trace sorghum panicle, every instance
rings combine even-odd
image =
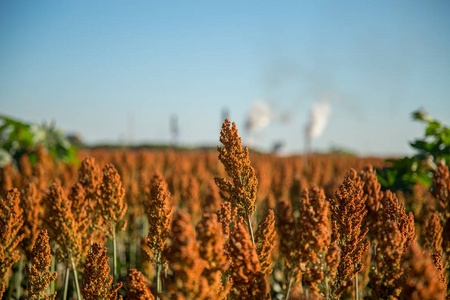
[[[372,296],[376,299],[386,299],[394,297],[395,300],[400,296],[401,288],[399,281],[403,273],[401,266],[402,259],[404,255],[404,245],[406,242],[406,237],[402,235],[396,222],[387,218],[381,220],[382,225],[377,227],[377,235],[373,237],[377,239],[376,251],[373,258],[374,264],[372,271],[369,275],[372,288]]]
[[[217,219],[217,215],[208,213],[206,213],[196,228],[197,238],[199,245],[199,252],[202,259],[207,263],[202,275],[208,280],[209,287],[213,293],[217,295],[217,299],[226,299],[227,288],[224,288],[222,284],[222,277],[229,268],[228,258],[225,252],[226,245],[226,241],[222,231],[222,226]]]
[[[422,242],[423,247],[432,253],[442,252],[442,236],[443,228],[442,228],[439,216],[436,212],[431,212],[425,222],[423,229],[422,237],[423,243]]]
[[[433,186],[432,193],[436,201],[437,211],[441,219],[441,224],[443,228],[442,236],[443,240],[442,244],[443,250],[446,253],[447,257],[450,257],[450,174],[448,166],[441,162],[438,166],[438,169],[434,171],[433,180]]]
[[[68,197],[70,201],[71,206],[71,210],[74,220],[77,225],[79,232],[83,233],[81,238],[82,240],[82,247],[81,252],[83,257],[88,251],[91,243],[94,239],[93,232],[89,231],[91,224],[92,220],[91,215],[88,209],[87,210],[88,203],[85,198],[85,191],[82,185],[78,181],[71,189]]]
[[[438,165],[438,169],[434,171],[433,182],[433,186],[432,193],[434,197],[437,201],[437,207],[443,221],[446,221],[450,216],[450,174],[448,166],[442,162]]]
[[[173,279],[167,283],[167,289],[173,299],[209,299],[211,291],[208,285],[208,280],[202,274],[207,264],[200,256],[199,249],[199,245],[196,239],[196,234],[191,222],[189,215],[180,209],[174,216],[170,234],[170,247],[166,249],[164,256],[165,256],[173,273]]]
[[[399,297],[401,290],[400,281],[404,271],[401,267],[401,262],[411,243],[415,238],[414,218],[412,213],[406,214],[404,205],[399,202],[395,194],[388,190],[382,196],[379,200],[379,205],[376,217],[377,222],[373,223],[373,238],[377,242],[375,252],[373,259],[375,263],[370,274],[370,280],[372,287],[372,296],[376,298]]]
[[[18,233],[23,224],[23,211],[20,207],[20,193],[15,189],[11,189],[5,196],[0,199],[0,296],[4,293],[6,278],[11,267],[15,263],[21,258],[17,247],[24,237]]]
[[[336,241],[341,249],[341,258],[335,284],[335,296],[340,295],[346,288],[352,284],[352,280],[362,269],[362,255],[368,249],[369,243],[366,239],[368,229],[362,227],[362,221],[366,214],[365,202],[366,198],[363,189],[363,183],[355,170],[352,168],[345,178],[343,183],[340,185],[335,197],[330,199],[330,206],[333,232],[332,237],[332,241]]]
[[[212,180],[208,182],[207,189],[207,193],[204,198],[203,205],[203,210],[206,212],[214,212],[219,209],[220,209],[221,197],[220,199],[219,189],[215,183]]]
[[[87,157],[82,162],[78,172],[78,182],[82,187],[84,191],[84,201],[85,205],[84,209],[89,217],[89,224],[86,234],[88,238],[87,242],[90,247],[91,243],[95,242],[103,244],[106,239],[105,234],[103,229],[104,225],[100,201],[100,190],[102,182],[102,173],[100,168],[93,157]]]
[[[320,299],[319,289],[319,285],[324,277],[323,258],[331,241],[331,227],[328,219],[329,203],[326,198],[323,190],[318,188],[312,188],[308,189],[304,189],[298,207],[299,207],[298,230],[296,235],[301,237],[299,250],[301,248],[301,263],[305,264],[305,272],[304,281],[312,296]]]
[[[381,200],[383,208],[383,214],[386,219],[392,220],[396,222],[401,233],[406,239],[406,241],[404,244],[403,251],[406,252],[412,242],[416,239],[414,221],[414,217],[412,212],[406,213],[405,205],[398,200],[395,193],[388,190],[384,194]]]
[[[431,212],[428,217],[425,223],[423,231],[423,248],[428,250],[432,256],[433,262],[437,270],[443,287],[445,292],[447,290],[447,286],[445,277],[443,273],[442,254],[442,232],[443,230],[440,221],[439,215],[435,212]]]
[[[364,193],[366,196],[366,204],[367,212],[366,216],[363,221],[363,227],[369,228],[368,235],[371,239],[372,243],[375,241],[373,235],[375,235],[376,225],[374,224],[380,218],[377,218],[377,213],[380,207],[380,200],[384,194],[381,191],[381,184],[378,182],[376,172],[371,165],[361,171],[360,174],[361,179],[364,184],[363,189]]]
[[[46,216],[47,224],[50,230],[50,235],[53,241],[55,241],[58,247],[56,252],[59,260],[70,264],[71,260],[74,259],[76,264],[81,257],[83,252],[83,240],[82,242],[83,233],[80,229],[79,224],[76,223],[74,216],[71,210],[71,203],[68,198],[59,181],[57,180],[51,186],[47,195],[44,199],[44,203],[46,207]]]
[[[152,293],[149,285],[145,277],[142,273],[135,269],[130,269],[125,280],[124,286],[128,293],[127,296],[127,300],[154,300],[155,298]]]
[[[253,168],[250,163],[248,148],[242,148],[241,138],[239,137],[235,122],[230,129],[230,122],[227,118],[222,126],[220,141],[223,145],[223,147],[218,146],[219,158],[232,182],[224,178],[215,178],[215,181],[221,192],[220,194],[223,200],[231,202],[233,206],[238,208],[238,214],[243,217],[251,216],[254,213],[258,182]]]
[[[406,275],[402,281],[402,292],[399,299],[406,300],[419,300],[423,299],[434,300],[440,300],[445,298],[445,294],[436,269],[428,252],[422,250],[417,243],[412,243],[404,258],[402,266]]]
[[[7,193],[11,190],[13,189],[13,181],[14,173],[13,166],[10,164],[9,164],[1,168],[0,169],[0,197],[6,197]]]
[[[291,203],[284,200],[282,200],[277,203],[277,211],[276,209],[277,217],[277,222],[276,223],[277,227],[277,231],[279,239],[279,249],[284,259],[287,269],[292,274],[287,274],[287,277],[295,277],[298,272],[298,266],[300,262],[300,256],[301,254],[297,246],[298,239],[297,235],[296,224],[293,215],[293,211]]]
[[[265,216],[263,220],[258,226],[255,236],[255,241],[256,249],[260,263],[262,272],[268,275],[272,273],[272,252],[275,246],[276,242],[275,219],[273,210],[269,210]]]
[[[85,198],[90,204],[91,202],[96,203],[99,195],[102,177],[101,171],[99,167],[96,163],[94,158],[90,157],[86,157],[82,162],[78,172],[78,182],[83,186],[85,193]]]
[[[157,255],[166,249],[166,241],[169,235],[173,209],[170,202],[170,195],[167,190],[167,186],[164,180],[160,174],[155,174],[151,180],[149,190],[147,193],[147,201],[144,203],[149,225],[149,229],[147,239],[147,245],[151,251],[150,255],[154,261],[158,260]]]
[[[108,264],[107,248],[100,244],[94,243],[88,253],[84,268],[84,279],[81,286],[81,290],[84,300],[96,300],[100,299],[107,300],[116,300],[117,298],[118,290],[123,286],[121,282],[111,286],[113,278],[110,274],[110,268]],[[118,299],[122,299],[121,295]]]
[[[30,257],[34,244],[39,233],[38,226],[40,226],[41,220],[40,221],[41,207],[40,194],[37,189],[36,185],[33,181],[29,181],[24,187],[21,194],[21,201],[20,203],[23,210],[25,212],[24,217],[24,223],[20,231],[24,234],[24,238],[22,241],[21,246],[25,253],[28,259]]]
[[[267,289],[268,289],[268,283],[266,282],[265,275],[261,270],[261,266],[258,257],[255,246],[252,242],[248,231],[243,224],[242,220],[235,225],[230,240],[230,255],[232,259],[232,263],[230,267],[230,278],[232,282],[232,286],[230,295],[231,299],[239,299],[243,300],[258,299],[270,299]]]
[[[47,271],[51,264],[52,257],[49,242],[49,238],[46,230],[40,230],[33,247],[30,260],[30,264],[26,267],[26,271],[28,279],[27,287],[29,299],[33,300],[48,299],[55,299],[56,295],[56,292],[51,295],[46,295],[45,292],[51,282],[56,280],[57,276],[57,272],[51,272]]]
[[[107,164],[103,170],[103,176],[100,191],[100,208],[106,227],[108,234],[112,235],[114,231],[117,232],[125,230],[127,223],[127,221],[123,219],[127,209],[127,205],[124,201],[125,193],[120,176],[115,167],[111,164]]]

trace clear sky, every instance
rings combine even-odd
[[[304,133],[312,106],[318,99],[327,98],[331,105],[331,113],[324,133],[313,141],[313,149],[325,150],[333,146],[341,146],[363,154],[409,153],[408,141],[423,135],[423,125],[412,122],[410,116],[412,111],[422,107],[439,120],[450,126],[450,1],[144,1],[22,1],[2,0],[0,4],[0,112],[26,121],[37,122],[54,120],[65,131],[79,133],[85,141],[92,143],[101,141],[170,142],[169,118],[175,114],[179,119],[179,141],[184,145],[218,144],[222,109],[227,108],[231,120],[236,122],[246,142],[251,136],[245,132],[245,120],[255,100],[265,101],[277,115],[289,116],[289,121],[282,122],[277,118],[251,138],[262,149],[270,149],[275,142],[282,142],[289,151],[303,151]]]

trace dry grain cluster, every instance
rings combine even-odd
[[[432,190],[417,185],[410,194],[382,191],[373,168],[383,166],[383,159],[337,155],[309,155],[307,160],[302,156],[280,157],[268,154],[251,153],[243,146],[235,125],[225,120],[220,135],[219,155],[209,150],[174,151],[86,149],[79,154],[83,162],[78,166],[56,163],[41,148],[34,166],[24,154],[17,167],[9,165],[0,170],[0,293],[6,299],[208,299],[445,299],[447,295],[448,265],[450,254],[450,179],[448,167],[441,163],[434,173]]]

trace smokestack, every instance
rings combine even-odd
[[[320,100],[314,104],[311,110],[310,114],[310,118],[307,126],[306,127],[305,134],[306,138],[305,145],[307,153],[311,152],[311,143],[312,139],[317,138],[321,136],[327,124],[331,111],[331,107],[330,103],[326,100]]]
[[[268,126],[272,119],[272,114],[270,106],[266,102],[262,101],[255,101],[250,112],[247,116],[245,127],[248,132],[257,132]]]

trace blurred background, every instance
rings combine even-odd
[[[76,136],[89,145],[109,143],[122,145],[165,144],[192,147],[217,145],[221,124],[226,116],[236,123],[245,143],[261,151],[277,150],[283,153],[300,153],[310,149],[317,151],[347,150],[362,155],[403,155],[411,152],[408,142],[422,135],[424,126],[411,120],[411,113],[420,108],[447,125],[450,119],[450,1],[126,1],[17,1],[5,0],[0,2],[0,113],[23,121],[39,123],[53,121],[69,135]]]

